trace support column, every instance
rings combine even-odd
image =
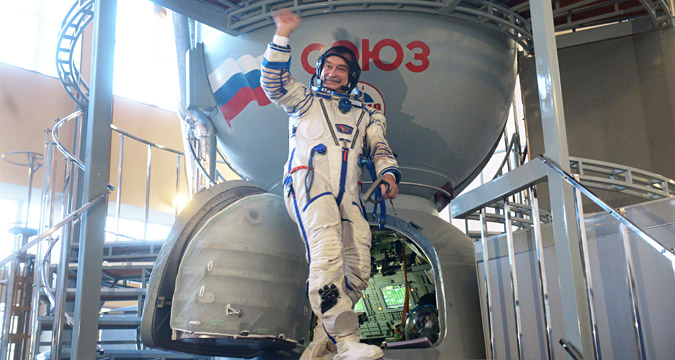
[[[589,309],[585,288],[585,280],[579,242],[578,225],[575,212],[573,188],[562,180],[558,175],[548,177],[555,244],[564,324],[564,338],[578,349],[585,359],[593,359],[594,355]],[[564,170],[569,172],[570,168],[559,71],[551,2],[550,0],[530,0],[530,6],[535,52],[535,57],[542,123],[546,156],[556,162]],[[556,344],[560,339],[554,339]]]
[[[86,170],[84,177],[84,199],[88,202],[106,192],[109,176],[112,111],[113,98],[112,93],[115,33],[117,4],[117,0],[96,0],[94,4],[94,24],[91,88],[89,105],[85,162]],[[82,218],[77,277],[77,291],[75,301],[75,310],[71,359],[96,359],[96,345],[98,334],[99,304],[101,284],[102,260],[105,228],[107,201],[102,201],[89,209]]]

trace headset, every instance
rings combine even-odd
[[[349,67],[348,86],[342,86],[341,90],[343,90],[346,94],[352,92],[357,85],[361,73],[361,69],[358,63],[356,56],[352,50],[345,46],[336,46],[329,49],[320,56],[317,61],[315,73],[310,80],[310,86],[314,86],[315,79],[321,87],[321,72],[326,58],[333,56],[337,56],[345,60]]]

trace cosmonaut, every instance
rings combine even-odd
[[[374,165],[377,175],[384,175],[388,186],[382,185],[383,198],[395,198],[398,193],[397,184],[401,177],[398,165],[386,139],[386,119],[379,111],[369,109],[350,92],[356,87],[361,71],[354,53],[346,47],[337,46],[326,51],[319,59],[309,87],[296,81],[289,72],[291,52],[288,42],[290,35],[300,23],[300,16],[288,10],[282,10],[274,14],[276,32],[264,55],[262,67],[261,84],[269,99],[289,114],[289,158],[284,167],[284,197],[289,214],[296,222],[305,244],[309,271],[307,290],[312,309],[319,319],[312,340],[300,359],[379,359],[383,357],[381,348],[360,342],[358,317],[352,309],[367,286],[370,274],[370,261],[371,233],[360,198],[359,180],[362,172],[359,162],[364,155]]]

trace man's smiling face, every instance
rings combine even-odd
[[[345,60],[338,56],[330,56],[325,59],[321,75],[321,82],[325,88],[335,91],[343,92],[342,87],[348,85],[349,77],[349,67]]]

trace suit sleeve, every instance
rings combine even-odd
[[[395,157],[386,139],[386,120],[383,114],[376,110],[370,111],[370,121],[366,129],[366,140],[370,158],[375,167],[376,173],[380,176],[386,173],[390,173],[395,176],[397,184],[401,179],[401,174]]]
[[[313,96],[311,92],[305,85],[300,83],[291,75],[289,71],[291,59],[291,51],[290,46],[282,47],[270,42],[264,55],[261,70],[261,85],[265,93],[270,100],[285,111],[289,116],[300,117],[305,114],[312,104],[313,100]]]

